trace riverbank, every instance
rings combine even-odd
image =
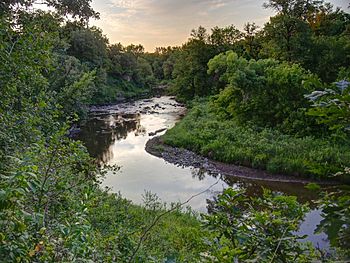
[[[299,180],[300,183],[288,183],[289,178],[280,176],[284,181],[272,181],[266,174],[264,178],[269,180],[258,181],[257,170],[241,167],[227,167],[227,171],[222,172],[208,160],[186,150],[174,149],[169,146],[154,143],[152,148],[148,146],[157,140],[154,134],[161,135],[165,129],[171,129],[187,109],[175,101],[173,97],[161,97],[102,107],[93,111],[88,121],[82,128],[80,138],[87,147],[91,155],[97,160],[111,165],[116,164],[121,167],[118,174],[107,173],[101,187],[108,187],[110,193],[119,193],[125,198],[136,204],[136,211],[145,204],[145,198],[150,197],[157,205],[165,202],[169,204],[191,200],[188,204],[193,210],[206,214],[208,205],[213,203],[216,197],[222,192],[223,188],[241,189],[251,198],[262,198],[264,193],[263,188],[275,192],[296,196],[301,203],[311,202],[318,198],[317,193],[304,188],[306,182]],[[188,220],[194,220],[191,228],[186,228],[186,217],[180,215],[176,218],[172,216],[159,227],[167,231],[180,232],[180,236],[184,238],[187,245],[197,236],[195,231],[205,231],[205,228],[197,228],[195,217]],[[166,158],[168,163],[144,151],[146,146],[156,151],[165,149],[161,147],[169,147],[168,155],[158,155]],[[219,172],[229,174],[229,172],[242,177],[238,179],[233,176],[216,176]],[[191,234],[194,237],[187,237],[182,234],[182,230]],[[313,228],[307,228],[313,241]],[[185,255],[200,255],[191,252],[189,248]],[[167,243],[168,241],[156,240],[160,243]],[[172,219],[182,221],[172,223]],[[168,224],[175,228],[167,229]],[[164,233],[158,229],[160,236]],[[168,247],[173,247],[170,242]],[[190,262],[197,262],[197,259]],[[118,214],[114,212],[110,214]]]
[[[329,180],[325,181],[321,181],[304,178],[300,178],[293,176],[269,173],[265,171],[252,168],[219,162],[197,154],[187,149],[175,147],[165,144],[161,136],[150,139],[147,143],[145,149],[150,154],[163,159],[167,162],[174,164],[181,167],[191,167],[203,169],[210,174],[221,174],[227,176],[232,176],[238,178],[260,181],[288,183],[296,183],[305,184],[317,182],[318,184],[331,185],[339,184],[337,182]]]
[[[162,157],[170,161],[181,164],[181,160],[172,160],[168,155],[180,155],[176,149],[174,154],[166,145],[189,150],[213,161],[209,162],[214,165],[213,170],[219,169],[220,171],[243,176],[246,172],[249,177],[265,178],[270,180],[307,181],[332,180],[336,179],[331,175],[343,170],[350,162],[349,144],[310,137],[301,138],[288,135],[269,129],[260,129],[249,126],[240,126],[232,120],[222,119],[210,110],[210,106],[205,103],[198,103],[193,107],[182,121],[178,123],[162,137],[163,144],[157,145],[156,149],[164,149],[169,152],[162,153]],[[148,151],[160,156],[160,154],[153,150],[148,146]],[[251,167],[257,173],[245,168],[236,169],[237,167]],[[187,161],[187,152],[182,158]],[[196,157],[201,162],[207,160]],[[336,178],[346,180],[348,178]]]

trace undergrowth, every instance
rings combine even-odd
[[[239,125],[232,119],[229,120],[218,117],[215,113],[210,110],[210,103],[202,103],[195,104],[195,105],[183,120],[165,134],[163,138],[165,143],[173,146],[185,148],[218,161],[256,168],[266,170],[271,173],[318,178],[326,178],[345,168],[350,162],[350,158],[349,143],[341,143],[328,139],[315,138],[310,136],[301,138],[283,134],[278,131],[267,128],[260,128],[252,126],[245,126]]]

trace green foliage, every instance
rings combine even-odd
[[[322,6],[323,2],[322,1],[314,0],[309,1],[299,0],[287,1],[289,0],[267,0],[269,1],[265,2],[263,6],[266,8],[271,8],[278,12],[279,14],[286,15],[302,19],[307,17],[311,12],[313,12]]]
[[[47,86],[47,80],[39,73],[50,68],[51,64],[50,53],[55,37],[55,33],[45,31],[41,23],[36,24],[36,21],[31,22],[24,18],[25,25],[23,27],[20,35],[13,27],[6,17],[1,17],[0,29],[1,33],[0,56],[2,66],[1,69],[0,83],[2,90],[3,102],[1,106],[3,110],[9,110],[13,109],[21,111],[25,109],[26,103],[34,103],[43,88]],[[22,65],[27,65],[27,67],[22,67]]]
[[[187,101],[197,97],[207,96],[217,93],[222,84],[217,82],[218,78],[215,76],[208,76],[207,71],[207,64],[210,59],[221,52],[234,49],[235,50],[240,48],[238,44],[242,37],[242,33],[232,25],[224,28],[214,27],[209,35],[206,30],[206,29],[200,26],[197,30],[192,30],[191,37],[181,48],[176,55],[172,74],[174,81],[174,92],[179,99]]]
[[[102,31],[94,27],[87,29],[83,28],[73,31],[71,34],[69,41],[70,46],[68,50],[68,54],[77,58],[82,62],[87,64],[91,68],[98,67],[102,67],[106,63],[107,57],[107,49],[108,39],[102,35]]]
[[[71,1],[63,0],[44,0],[39,3],[48,7],[54,8],[58,15],[66,17],[66,16],[70,16],[75,19],[80,19],[81,22],[87,22],[91,18],[99,18],[99,14],[91,8],[91,4],[92,0],[69,0]],[[32,6],[36,1],[34,0],[3,0],[0,5],[0,14],[13,12],[17,12],[19,10],[23,9],[25,10]]]
[[[310,48],[311,42],[311,30],[308,26],[307,23],[299,19],[299,18],[287,15],[276,15],[275,17],[271,17],[269,23],[267,23],[264,29],[265,36],[265,40],[263,46],[262,55],[284,61],[293,62],[297,62],[302,63],[307,56]]]
[[[311,74],[296,64],[290,65],[286,63],[280,63],[274,60],[269,59],[256,61],[252,60],[248,61],[231,51],[216,56],[208,62],[209,69],[207,73],[220,75],[220,80],[228,84],[227,88],[221,92],[214,103],[220,112],[226,113],[229,118],[235,118],[240,124],[250,122],[260,126],[279,127],[286,130],[293,129],[294,123],[300,119],[300,108],[307,107],[307,101],[304,97],[305,94],[313,89],[315,85],[321,85],[316,76]]]
[[[96,71],[91,71],[76,58],[72,56],[62,55],[57,54],[53,62],[52,70],[48,75],[50,85],[49,89],[57,96],[58,103],[63,106],[63,110],[67,116],[75,115],[73,114],[78,112],[79,116],[84,116],[86,113],[86,109],[87,105],[91,104],[91,101],[96,89],[95,85]]]
[[[4,232],[4,237],[2,241],[1,258],[9,262],[30,262],[34,260],[44,261],[49,259],[68,260],[74,255],[79,258],[85,256],[88,252],[88,247],[82,243],[87,234],[85,213],[84,212],[87,200],[84,196],[93,186],[93,166],[89,164],[89,157],[86,151],[79,143],[69,141],[66,136],[66,127],[53,134],[51,138],[46,140],[45,138],[26,148],[25,152],[17,153],[18,157],[13,157],[9,160],[9,166],[2,177],[1,184],[2,192],[1,196],[2,204],[0,216]],[[78,204],[75,200],[81,200]]]
[[[221,194],[210,208],[210,214],[204,217],[206,220],[206,225],[214,232],[215,239],[208,241],[211,260],[219,262],[290,262],[294,261],[301,262],[310,262],[314,257],[314,252],[311,246],[300,242],[302,238],[294,234],[298,229],[300,223],[308,209],[306,205],[301,205],[297,202],[296,197],[285,196],[272,193],[266,190],[262,198],[256,198],[248,197],[244,192],[228,188]]]
[[[319,202],[321,206],[323,219],[318,227],[318,232],[324,231],[323,232],[327,233],[329,239],[332,246],[339,248],[339,255],[343,254],[347,260],[350,258],[350,246],[349,248],[350,240],[349,224],[350,220],[350,198],[349,187],[347,186],[343,189],[338,189],[334,192],[326,193],[322,199]],[[339,172],[336,176],[349,176],[350,172],[349,168],[345,168],[343,172]]]
[[[192,39],[182,47],[182,51],[178,55],[174,68],[172,75],[175,80],[174,85],[174,92],[180,99],[184,100],[188,100],[192,99],[196,96],[203,96],[211,94],[211,88],[212,82],[206,72],[207,70],[207,61],[215,54],[213,48],[205,43],[207,42],[197,39]]]
[[[169,208],[154,195],[146,193],[144,206],[137,206],[117,195],[101,190],[99,182],[102,171],[98,169],[82,144],[67,137],[72,117],[86,113],[87,106],[93,103],[113,102],[117,99],[143,94],[159,83],[173,83],[173,91],[184,100],[220,93],[212,102],[195,106],[184,120],[166,134],[165,141],[173,145],[189,148],[214,159],[268,170],[275,173],[320,177],[324,178],[346,167],[350,162],[348,141],[341,143],[312,137],[296,138],[273,130],[240,125],[249,121],[262,126],[276,126],[290,132],[308,123],[301,107],[306,107],[304,94],[322,86],[319,80],[300,66],[271,59],[249,61],[231,52],[217,56],[208,64],[211,75],[207,75],[208,61],[221,52],[233,49],[238,54],[257,59],[261,56],[300,63],[327,81],[334,81],[338,68],[342,67],[341,76],[348,76],[348,15],[332,8],[303,1],[270,1],[270,6],[278,9],[279,13],[258,33],[255,24],[247,24],[244,35],[233,26],[222,28],[214,27],[210,36],[202,26],[193,31],[188,42],[180,48],[158,48],[154,54],[146,53],[141,45],[110,45],[100,29],[86,26],[89,19],[99,16],[91,7],[91,0],[45,0],[40,3],[52,8],[50,12],[31,10],[35,1],[5,0],[0,3],[0,174],[0,260],[6,262],[128,262],[135,253],[135,262],[181,262],[255,260],[260,262],[289,261],[307,262],[314,256],[309,248],[297,242],[298,237],[293,234],[307,209],[292,198],[265,192],[264,198],[248,198],[244,193],[228,189],[213,203],[211,215],[204,215],[207,227],[201,226],[197,215],[190,210],[177,209],[165,216],[146,233],[147,228]],[[320,227],[329,234],[332,244],[342,249],[343,255],[348,255],[349,197],[330,194],[323,200],[325,220]],[[340,93],[335,89],[321,96],[312,114],[332,128],[348,128],[348,101],[346,88]],[[341,178],[349,178],[347,168]]]
[[[316,116],[319,122],[327,125],[330,129],[334,130],[338,130],[342,132],[348,132],[350,129],[350,84],[347,80],[342,80],[342,81],[335,83],[334,87],[326,89],[322,91],[316,91],[306,96],[308,99],[314,103],[313,107],[308,113],[312,116]]]
[[[346,13],[338,8],[334,10],[333,6],[322,1],[287,1],[283,0],[281,1],[270,1],[264,5],[265,7],[274,9],[279,13],[275,16],[270,18],[270,22],[265,25],[261,39],[263,48],[259,55],[263,57],[271,57],[295,63],[299,63],[304,67],[319,75],[323,81],[331,82],[336,80],[337,73],[341,67],[349,65],[349,40],[348,29],[350,22],[350,16]]]
[[[153,221],[158,216],[165,211],[166,207],[154,194],[146,194],[144,202],[144,206],[137,206],[118,195],[112,195],[105,192],[95,196],[93,201],[94,205],[89,214],[92,226],[96,234],[94,242],[96,253],[95,260],[99,262],[117,262],[115,261],[127,262],[135,250],[138,242],[143,232]],[[193,212],[177,210],[161,219],[147,234],[147,238],[140,248],[135,258],[137,262],[162,262],[168,260],[177,260],[180,262],[197,261],[199,257],[199,253],[205,247],[202,243],[202,239],[207,232],[201,230],[199,222]]]
[[[134,83],[119,79],[115,78],[109,76],[106,82],[105,86],[104,86],[96,91],[92,100],[92,104],[96,104],[115,103],[117,99],[133,99],[150,95],[150,88],[145,88],[139,87]]]
[[[304,63],[305,67],[316,73],[323,80],[329,83],[336,80],[339,72],[341,68],[349,65],[350,43],[350,39],[348,35],[342,35],[340,36],[319,36],[313,38],[313,48],[311,49],[311,53],[310,58]],[[328,66],[332,64],[332,67]]]
[[[319,1],[307,1],[303,0],[293,1],[283,0],[279,1],[268,1],[263,7],[274,9],[277,13],[260,31],[254,23],[247,23],[242,33],[232,25],[225,27],[213,27],[210,33],[202,26],[192,31],[191,36],[186,43],[163,63],[164,77],[168,80],[172,73],[172,91],[179,99],[187,101],[196,97],[212,95],[217,93],[225,86],[219,80],[220,76],[215,74],[209,77],[205,73],[209,60],[220,53],[231,50],[248,59],[275,59],[281,61],[281,65],[288,66],[285,62],[289,64],[296,63],[315,74],[328,83],[336,80],[337,74],[342,67],[347,67],[349,63],[349,33],[350,15],[339,9],[334,9],[332,5]],[[302,75],[307,74],[306,70]]]
[[[166,209],[153,201],[148,202],[146,207],[136,206],[117,195],[112,195],[101,191],[96,183],[94,166],[89,162],[89,157],[84,148],[79,143],[68,140],[62,130],[49,141],[42,144],[33,145],[24,155],[24,161],[13,159],[14,170],[2,177],[0,196],[0,216],[2,228],[0,255],[5,262],[61,262],[84,261],[104,262],[127,261],[135,249],[144,227],[148,226],[154,218]],[[177,211],[164,218],[148,235],[148,239],[142,246],[137,256],[138,262],[147,262],[151,257],[155,260],[162,260],[170,257],[178,260],[187,261],[195,260],[198,256],[201,248],[201,236],[205,233],[199,229],[199,223],[191,212],[184,213]]]
[[[105,262],[128,261],[135,250],[144,230],[165,208],[157,206],[152,210],[148,207],[136,206],[118,196],[102,191],[99,184],[100,172],[82,144],[68,138],[69,128],[72,123],[65,120],[80,111],[93,101],[93,97],[98,91],[98,84],[108,79],[102,67],[106,61],[100,63],[98,54],[105,50],[83,49],[78,51],[82,43],[76,46],[75,53],[67,54],[65,50],[67,46],[60,27],[60,19],[43,12],[29,13],[24,12],[16,19],[10,14],[1,17],[0,30],[0,84],[2,88],[2,96],[0,101],[0,257],[2,262]],[[201,238],[205,231],[200,230],[198,221],[191,211],[185,212],[177,210],[166,217],[148,234],[148,238],[139,249],[137,255],[138,262],[158,262],[167,260],[196,261],[202,248]],[[87,28],[82,35],[80,31],[74,37],[74,43],[81,42],[81,35],[88,41],[101,44],[101,38],[90,37],[97,32],[86,32]],[[141,74],[150,74],[151,70],[145,59],[139,58],[137,71]],[[131,92],[134,86],[117,79]],[[134,52],[140,48],[133,48],[129,52]]]
[[[165,143],[175,146],[186,148],[219,161],[258,168],[267,170],[272,173],[319,178],[326,178],[343,169],[350,161],[349,142],[335,142],[331,140],[323,139],[317,139],[313,137],[296,138],[290,135],[285,135],[280,132],[265,128],[266,129],[257,128],[256,126],[240,125],[234,120],[220,117],[215,111],[211,110],[212,106],[211,102],[197,104],[192,108],[185,118],[172,129],[167,132],[163,138]]]
[[[258,59],[258,56],[262,47],[261,46],[261,41],[259,41],[259,35],[261,35],[261,31],[260,31],[258,26],[254,23],[248,23],[244,25],[244,30],[243,34],[244,38],[243,44],[244,48],[244,56],[248,58],[249,59]]]
[[[209,40],[210,44],[214,46],[219,52],[223,52],[234,48],[236,42],[240,40],[242,37],[242,33],[236,28],[232,25],[224,28],[215,27],[211,29],[211,35],[209,36]]]

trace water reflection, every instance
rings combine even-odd
[[[135,136],[144,135],[145,133],[145,128],[141,126],[141,114],[128,114],[122,115],[114,114],[112,115],[108,114],[91,117],[87,123],[83,124],[81,133],[80,133],[78,138],[86,145],[91,156],[97,159],[101,163],[108,163],[115,158],[113,147],[112,147],[115,142],[121,140],[125,140],[130,132],[134,132]]]
[[[119,192],[125,197],[138,204],[143,203],[142,196],[146,190],[157,194],[161,200],[168,203],[175,202],[182,202],[203,191],[213,184],[216,185],[199,197],[192,200],[190,206],[197,211],[206,212],[207,208],[207,199],[211,199],[223,190],[229,186],[239,189],[245,189],[250,196],[261,196],[263,187],[290,195],[296,195],[301,202],[309,202],[317,198],[316,194],[304,188],[303,184],[270,182],[240,179],[229,176],[208,173],[205,169],[196,169],[192,167],[180,167],[166,162],[162,159],[152,156],[144,150],[146,143],[157,131],[173,127],[185,109],[169,97],[163,97],[150,100],[142,100],[134,103],[114,105],[94,110],[89,119],[82,127],[82,131],[79,135],[78,139],[82,140],[87,147],[91,155],[100,162],[121,166],[120,174],[108,173],[103,184],[115,192]],[[311,213],[303,224],[310,224],[306,227],[311,233],[313,225],[309,222],[317,222],[319,213]],[[315,244],[320,243],[327,245],[324,241],[324,237],[313,236]],[[157,135],[164,133],[160,131]]]
[[[180,199],[187,193],[197,194],[198,185],[209,187],[220,175],[208,173],[203,167],[199,169],[178,167],[163,160],[149,155],[144,149],[146,143],[154,132],[160,129],[172,127],[185,109],[169,97],[163,97],[150,100],[143,100],[133,103],[116,105],[98,109],[92,112],[88,121],[82,125],[82,131],[79,135],[78,139],[82,140],[87,147],[91,155],[100,162],[122,166],[121,175],[117,176],[108,175],[104,183],[116,191],[124,192],[127,196],[131,196],[133,201],[138,202],[136,195],[141,196],[144,190],[150,190],[163,196],[164,201],[175,201],[170,196],[176,196]],[[308,202],[317,199],[317,194],[306,189],[303,184],[271,182],[243,179],[222,175],[220,181],[223,187],[231,186],[237,188],[245,189],[251,196],[261,196],[263,187],[290,195],[296,195],[301,202]],[[200,205],[200,210],[205,210],[204,198]],[[187,191],[191,186],[193,191]],[[176,183],[172,180],[176,178]]]
[[[284,194],[289,195],[297,196],[299,202],[304,203],[308,202],[313,209],[317,206],[313,201],[318,199],[318,192],[308,190],[303,183],[283,183],[271,181],[255,180],[240,178],[232,177],[234,176],[219,175],[215,173],[209,173],[203,168],[198,168],[196,169],[192,169],[191,172],[192,178],[195,178],[201,181],[205,180],[206,176],[217,178],[220,176],[220,180],[224,181],[228,186],[240,189],[244,189],[249,196],[256,197],[262,196],[264,188],[275,192],[279,192]]]

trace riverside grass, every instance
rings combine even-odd
[[[267,128],[260,128],[248,125],[246,126],[238,125],[234,120],[222,118],[216,115],[210,108],[210,102],[206,101],[199,103],[195,103],[193,107],[185,118],[163,136],[164,142],[169,145],[188,149],[217,161],[256,168],[266,170],[271,173],[297,176],[315,179],[325,179],[330,177],[343,169],[350,164],[350,143],[338,142],[334,140],[317,138],[309,136],[301,138],[283,134],[281,132]]]

